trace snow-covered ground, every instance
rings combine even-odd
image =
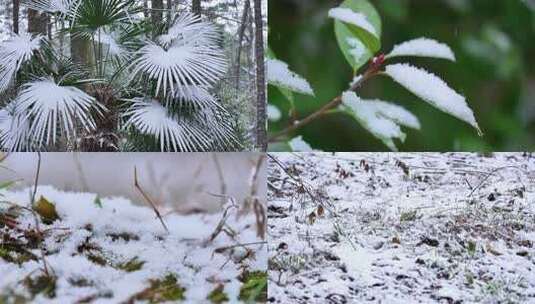
[[[484,155],[464,153],[303,153],[276,153],[270,155],[280,163],[270,160],[268,176],[269,302],[288,303],[535,303],[535,157],[528,154],[514,153]]]
[[[168,233],[151,208],[133,204],[130,200],[119,198],[99,198],[93,193],[61,192],[49,186],[39,186],[35,197],[38,213],[33,213],[28,209],[32,188],[21,190],[0,190],[0,197],[0,303],[24,303],[30,300],[34,303],[126,303],[151,302],[219,303],[226,299],[234,303],[254,297],[258,300],[266,297],[267,246],[258,231],[262,226],[258,225],[256,213],[262,215],[253,205],[229,199],[222,207],[222,212],[210,214],[201,213],[185,216],[161,210]]]

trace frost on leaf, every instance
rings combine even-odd
[[[280,120],[282,116],[281,112],[276,106],[269,104],[268,103],[267,111],[267,115],[269,120],[275,122]]]
[[[64,132],[67,137],[76,136],[77,131],[80,127],[87,131],[93,130],[97,127],[92,116],[92,112],[99,114],[104,107],[98,103],[95,99],[76,87],[58,85],[50,79],[40,79],[23,85],[20,92],[15,101],[16,105],[16,115],[24,115],[28,118],[31,118],[30,131],[32,139],[39,145],[52,143],[55,144],[57,136],[60,131]]]
[[[306,142],[303,140],[302,136],[297,136],[299,137],[295,137],[288,142],[289,145],[292,151],[297,152],[308,152],[313,151],[312,147]]]
[[[130,109],[123,115],[128,118],[125,127],[133,127],[143,134],[155,136],[160,141],[160,147],[162,151],[192,151],[197,150],[200,146],[204,149],[208,148],[209,139],[203,130],[194,124],[185,123],[170,116],[166,108],[161,105],[158,101],[140,98],[127,100],[133,103]]]
[[[391,53],[386,56],[387,58],[399,56],[410,56],[429,57],[447,59],[455,62],[455,56],[453,52],[448,45],[444,44],[432,39],[424,38],[419,38],[413,40],[407,41],[395,46],[391,52]]]
[[[467,104],[465,98],[452,89],[442,80],[436,76],[422,69],[417,68],[407,64],[397,64],[387,66],[385,73],[414,94],[437,108],[462,120],[468,123],[477,129],[479,135],[483,135],[479,127],[472,111]]]
[[[269,84],[285,88],[290,90],[296,92],[308,95],[314,96],[313,90],[308,82],[300,76],[293,72],[289,70],[288,65],[280,60],[274,59],[267,59],[266,63],[267,65],[267,78]]]
[[[420,129],[420,124],[418,120],[414,115],[403,108],[397,105],[378,100],[362,100],[353,92],[344,92],[342,96],[343,104],[348,107],[350,112],[361,125],[372,133],[376,137],[383,141],[390,149],[396,151],[397,149],[392,139],[397,138],[404,142],[406,136],[401,130],[400,125],[416,129]]]
[[[16,35],[8,40],[0,43],[0,93],[6,90],[13,78],[15,74],[20,68],[22,64],[30,60],[35,50],[39,49],[42,37],[38,35],[39,36],[34,37],[29,33],[24,32],[19,35]]]
[[[355,12],[349,8],[343,8],[339,7],[337,8],[329,9],[328,16],[334,19],[347,23],[361,28],[372,34],[377,37],[379,37],[375,29],[371,23],[370,23],[365,15],[361,13]]]

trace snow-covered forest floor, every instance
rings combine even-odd
[[[462,153],[309,153],[305,154],[277,153],[271,155],[268,178],[269,302],[284,303],[521,303],[535,303],[535,158],[529,154],[511,153],[486,155]]]
[[[133,205],[131,201],[120,198],[99,198],[96,194],[63,192],[48,186],[38,186],[33,210],[29,208],[33,189],[18,191],[0,190],[0,303],[117,303],[170,302],[211,303],[234,302],[252,300],[265,301],[267,294],[267,249],[262,235],[265,231],[261,210],[251,199],[248,204],[229,199],[224,205],[221,212],[210,214],[201,213],[186,215],[161,210],[168,233],[151,208]]]

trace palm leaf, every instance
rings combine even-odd
[[[128,119],[125,125],[126,128],[133,127],[143,134],[151,135],[156,137],[160,143],[160,147],[161,151],[192,151],[210,149],[209,144],[210,140],[203,131],[196,125],[184,120],[175,118],[170,115],[165,107],[155,100],[140,98],[134,98],[127,100],[133,104],[124,114]]]
[[[72,16],[73,10],[78,4],[82,0],[24,0],[20,3],[24,6],[31,9],[42,11],[54,14],[58,13],[64,16]]]
[[[13,79],[18,70],[21,68],[22,64],[29,61],[33,56],[35,51],[40,48],[42,36],[38,35],[34,37],[30,34],[25,32],[18,35],[16,34],[8,40],[1,43],[0,46],[0,92],[5,91]]]
[[[0,143],[2,150],[13,152],[14,151],[24,151],[29,149],[29,122],[25,116],[26,115],[18,115],[14,113],[15,108],[14,103],[10,103],[5,108],[0,110]]]
[[[101,105],[92,97],[75,87],[58,85],[53,80],[42,78],[23,85],[19,94],[16,99],[16,114],[20,115],[24,115],[31,121],[30,126],[30,132],[34,141],[40,146],[56,143],[57,135],[62,131],[67,137],[76,136],[78,124],[86,131],[94,130],[96,126],[92,113],[93,111],[100,115],[105,108]]]
[[[143,76],[156,81],[156,95],[162,88],[164,97],[170,91],[173,95],[178,91],[184,91],[184,86],[191,85],[210,86],[220,78],[226,71],[226,61],[223,53],[217,45],[218,35],[213,25],[209,23],[198,22],[198,18],[186,14],[185,17],[179,17],[167,34],[158,37],[156,42],[147,40],[144,46],[136,52],[136,59],[132,62],[133,76]]]

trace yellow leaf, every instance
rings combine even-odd
[[[54,204],[50,202],[45,198],[42,195],[39,200],[34,204],[33,208],[40,216],[42,220],[45,224],[50,224],[56,220],[59,219],[59,215],[58,215]]]

